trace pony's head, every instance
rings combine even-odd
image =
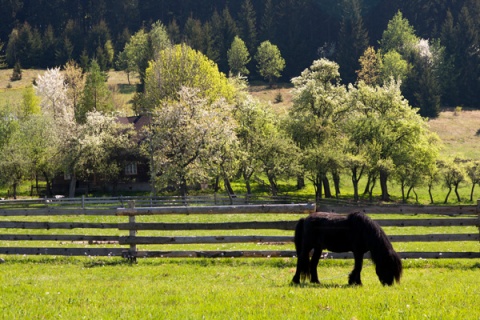
[[[376,264],[376,273],[380,281],[383,285],[387,285],[392,286],[395,280],[398,284],[402,275],[402,269],[403,271],[401,259],[395,251],[392,250],[387,258]]]

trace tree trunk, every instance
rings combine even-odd
[[[451,186],[450,186],[444,202],[444,204],[447,204],[449,196],[452,190]]]
[[[303,175],[298,175],[297,178],[297,190],[303,189],[305,186],[305,180]]]
[[[218,193],[219,189],[220,177],[218,174],[215,178],[214,189],[214,193]]]
[[[325,175],[323,178],[323,183],[325,195],[325,198],[333,198],[332,195],[329,181],[327,177]]]
[[[37,195],[41,194],[39,192],[39,182],[38,175],[39,174],[35,173],[35,186]]]
[[[459,184],[457,182],[455,185],[455,193],[457,197],[457,201],[460,202],[461,202],[461,198],[458,192],[458,188]]]
[[[229,177],[224,177],[224,184],[225,188],[229,195],[231,195],[235,196],[235,193],[228,178]]]
[[[352,181],[354,192],[354,201],[357,202],[359,201],[358,184],[358,181],[354,175],[352,175]]]
[[[76,183],[77,181],[76,177],[73,173],[71,176],[69,188],[69,198],[74,198],[75,196]]]
[[[373,200],[373,190],[375,186],[376,182],[376,179],[372,179],[372,181],[370,181],[370,188],[368,192],[369,196],[369,201],[372,202]]]
[[[430,198],[430,204],[434,204],[434,201],[432,191],[432,185],[429,185],[428,188],[428,190]]]
[[[413,189],[413,186],[410,186],[407,192],[406,196],[406,200],[408,200],[410,198],[410,194]]]
[[[251,188],[250,181],[251,174],[247,174],[246,172],[243,172],[243,177],[245,181],[247,192],[247,194],[252,194]]]
[[[314,183],[315,193],[316,202],[318,203],[323,196],[322,193],[322,189],[323,185],[322,180],[319,176],[316,176],[315,179]]]
[[[17,183],[14,183],[13,186],[13,199],[15,199],[16,201],[17,197]]]
[[[44,176],[46,183],[46,196],[48,197],[52,197],[53,193],[51,183],[49,179],[48,175],[44,170],[43,175]]]
[[[405,194],[405,185],[403,181],[401,183],[402,202],[404,203],[408,202],[406,201],[408,198],[408,191],[406,196]]]
[[[371,178],[371,174],[369,174],[368,177],[367,181],[363,194],[364,195],[370,194],[370,190]]]
[[[250,183],[250,182],[248,179],[246,180],[245,181],[247,192],[247,194],[252,194]]]
[[[473,196],[475,187],[475,183],[473,183],[472,186],[470,196],[470,202],[474,201],[473,200]]]
[[[277,196],[278,194],[278,188],[276,183],[274,177],[270,176],[272,175],[267,175],[267,177],[269,181],[271,189],[272,195],[273,196]]]
[[[387,183],[388,175],[384,170],[381,170],[380,173],[380,177],[381,195],[381,200],[384,201],[390,201],[390,197],[388,191],[388,187]]]
[[[336,172],[334,173],[333,174],[333,179],[334,183],[335,191],[336,198],[338,198],[341,193],[340,188],[340,175]]]
[[[187,182],[185,178],[183,177],[181,178],[180,189],[180,193],[184,200],[185,201],[188,192],[187,187]]]
[[[358,173],[358,169],[359,168],[355,167],[351,169],[351,178],[354,191],[354,201],[357,202],[359,201],[359,191],[358,187],[360,179],[363,173],[363,169],[362,168],[359,175]]]

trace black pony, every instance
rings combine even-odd
[[[360,275],[362,268],[364,254],[370,250],[372,260],[376,266],[376,272],[380,281],[384,285],[392,285],[394,281],[399,282],[402,274],[402,265],[400,257],[394,250],[388,238],[380,226],[364,214],[359,212],[351,213],[346,216],[332,213],[323,213],[317,212],[299,220],[296,227],[294,240],[298,259],[296,272],[292,281],[298,283],[308,277],[312,283],[319,283],[317,267],[323,249],[335,252],[345,252],[352,251],[354,255],[355,265],[349,276],[349,285],[362,285]],[[314,251],[310,262],[310,253],[313,248]]]

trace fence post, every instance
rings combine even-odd
[[[479,237],[480,235],[480,199],[478,200],[477,201],[477,214],[478,218],[477,222],[477,226],[479,233]]]
[[[133,241],[130,245],[129,253],[128,255],[128,259],[132,262],[136,262],[136,260],[137,246],[135,241]],[[131,239],[135,239],[137,233],[137,229],[130,229],[129,232],[129,236]],[[129,223],[130,225],[134,225],[136,221],[136,217],[134,214],[130,214],[132,215],[129,215]],[[133,210],[135,207],[135,200],[132,200],[128,201],[128,208]]]

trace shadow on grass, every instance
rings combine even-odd
[[[345,285],[333,283],[323,283],[317,284],[308,282],[297,284],[296,284],[292,282],[289,285],[292,287],[305,288],[311,288],[328,289],[337,288],[342,289],[360,287],[360,286],[349,285],[345,284]]]
[[[134,263],[126,259],[119,257],[79,257],[47,256],[16,256],[2,255],[0,258],[0,266],[8,266],[9,264],[28,265],[79,265],[86,268],[90,268],[110,266],[124,266],[128,265],[133,267],[145,265],[148,266],[159,266],[167,264],[180,266],[185,265],[204,267],[226,266],[235,267],[270,268],[286,269],[290,268],[293,272],[296,266],[296,258],[260,258],[256,259],[248,258],[140,258]],[[452,270],[480,270],[480,262],[475,259],[440,259],[436,260],[428,259],[403,260],[403,265],[404,269],[431,269],[442,268]],[[328,268],[345,267],[350,273],[350,269],[353,265],[353,260],[349,259],[328,259],[320,262],[319,269],[319,274],[327,275]],[[320,279],[321,282],[326,282],[343,277],[349,277],[347,274],[332,278],[326,277]],[[316,284],[306,284],[306,286],[328,286],[333,285],[328,283]]]

